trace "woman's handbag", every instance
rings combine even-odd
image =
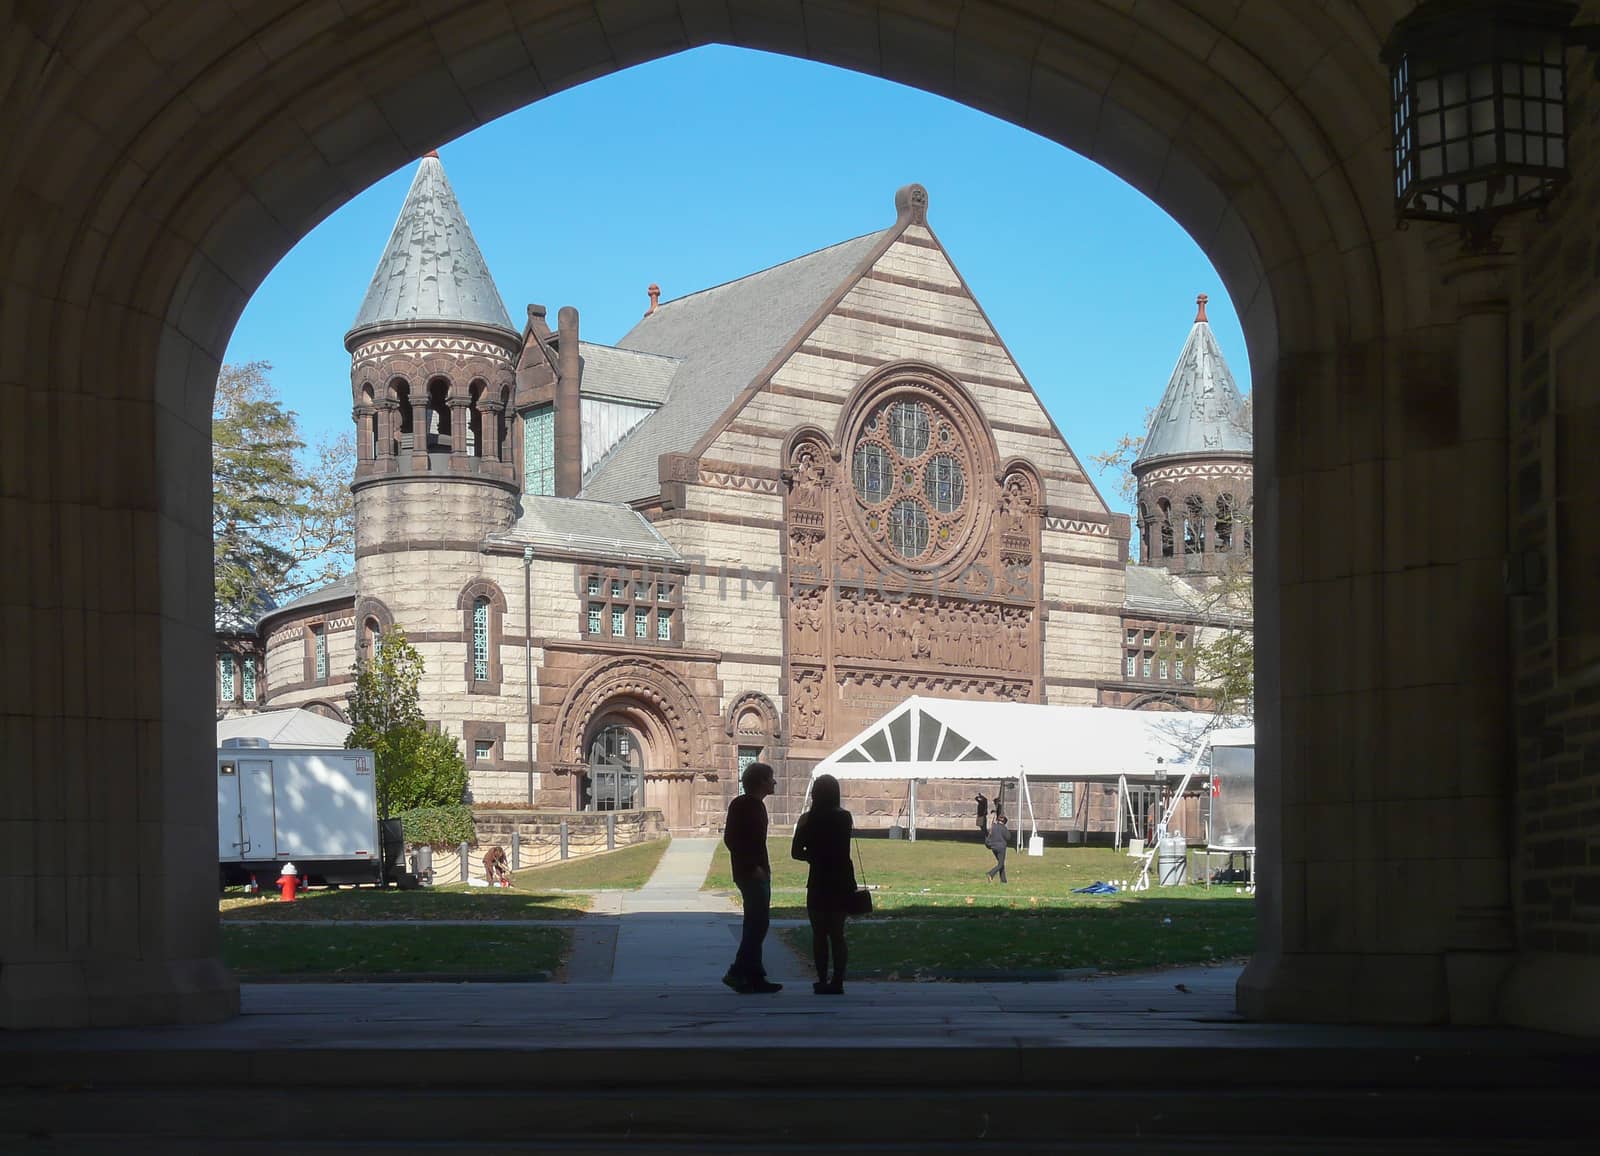
[[[872,893],[865,885],[864,863],[861,867],[861,878],[862,882],[847,900],[846,913],[850,915],[862,915],[869,914],[872,910]],[[861,862],[858,841],[853,840],[859,865]]]

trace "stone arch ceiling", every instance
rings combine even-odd
[[[23,345],[28,309],[10,307],[0,357],[14,362],[0,380],[42,382],[66,391],[146,390],[153,372],[165,410],[198,422],[219,355],[247,298],[282,254],[341,202],[429,148],[554,91],[702,43],[728,43],[815,59],[920,87],[1016,122],[1093,158],[1160,203],[1206,248],[1243,315],[1258,380],[1271,381],[1279,356],[1405,328],[1426,304],[1425,287],[1404,284],[1406,236],[1394,234],[1388,191],[1386,80],[1376,55],[1382,37],[1409,0],[1256,0],[1106,0],[931,3],[800,0],[758,4],[704,0],[560,3],[549,0],[400,4],[377,0],[307,0],[237,6],[186,0],[139,6],[112,0],[11,6],[0,41],[0,201],[21,207],[0,217],[0,252],[14,307],[21,287],[58,306],[49,339]],[[91,381],[111,361],[131,385],[113,388]],[[1063,218],[1057,227],[1095,227]]]

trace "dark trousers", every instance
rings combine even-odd
[[[845,934],[846,913],[842,911],[821,911],[807,907],[812,932],[814,965],[820,982],[829,982],[829,959],[831,950],[832,962],[832,982],[840,984],[844,981],[848,955]]]
[[[741,940],[734,962],[728,970],[733,976],[750,979],[764,978],[766,974],[762,958],[763,943],[768,931],[770,922],[771,884],[770,879],[736,881],[743,903],[743,919]]]
[[[991,847],[991,851],[996,860],[996,865],[987,872],[987,877],[991,879],[998,873],[1001,882],[1006,883],[1007,879],[1005,866],[1006,852],[1005,848],[998,849]]]

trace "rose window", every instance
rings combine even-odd
[[[850,458],[858,521],[868,539],[894,558],[930,565],[947,561],[968,537],[973,518],[971,448],[961,420],[938,399],[896,391],[861,415]]]

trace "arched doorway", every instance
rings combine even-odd
[[[598,811],[633,810],[644,806],[645,744],[636,728],[619,716],[607,715],[600,721],[588,743],[587,771],[580,789],[580,809]]]
[[[153,902],[132,929],[58,942],[72,888],[21,876],[28,903],[55,904],[8,953],[0,1023],[87,1022],[91,1004],[103,1019],[217,1018],[237,1008],[237,991],[219,963],[211,897],[160,882],[204,873],[212,840],[192,804],[208,761],[210,631],[206,425],[211,384],[239,310],[272,265],[341,199],[442,141],[566,86],[700,44],[720,42],[815,59],[899,80],[994,113],[1088,155],[1164,206],[1212,256],[1243,316],[1257,390],[1261,864],[1262,941],[1244,1001],[1252,1014],[1317,1018],[1437,1018],[1449,1009],[1443,965],[1462,913],[1508,909],[1510,697],[1504,646],[1464,662],[1456,641],[1505,635],[1504,532],[1454,485],[1465,476],[1499,503],[1506,492],[1506,438],[1462,423],[1508,412],[1504,397],[1469,395],[1454,346],[1455,305],[1437,291],[1444,258],[1426,251],[1433,228],[1394,232],[1386,141],[1391,107],[1377,48],[1402,6],[1378,0],[1248,6],[1091,0],[1039,14],[984,0],[914,12],[861,0],[793,3],[790,21],[745,19],[738,6],[643,2],[629,6],[391,5],[375,0],[305,0],[289,20],[276,7],[173,6],[156,18],[133,6],[102,20],[55,8],[8,11],[1,29],[21,81],[5,91],[6,122],[20,126],[0,199],[0,251],[9,254],[5,314],[17,320],[4,371],[31,391],[17,441],[43,447],[104,420],[119,468],[86,470],[78,453],[41,454],[7,491],[29,506],[34,562],[54,578],[20,591],[14,670],[46,673],[87,660],[77,620],[101,616],[94,663],[137,682],[62,693],[63,678],[18,676],[11,708],[26,739],[5,748],[23,783],[52,773],[34,750],[72,750],[87,733],[104,755],[82,761],[86,788],[59,820],[87,834],[102,784],[141,783],[139,822],[164,833],[163,862],[136,866]],[[1441,844],[1420,863],[1408,831],[1449,831],[1469,820],[1483,853]],[[1284,841],[1285,830],[1370,835],[1359,849],[1336,838]],[[1342,629],[1320,638],[1312,605],[1339,607]],[[101,584],[78,573],[84,557],[133,581]],[[126,985],[109,959],[137,959],[141,983]],[[1436,742],[1420,743],[1407,715],[1427,714]],[[1385,623],[1418,623],[1413,641],[1389,638]],[[1523,355],[1534,359],[1549,338],[1535,325]],[[1531,951],[1557,941],[1543,914]],[[1428,780],[1415,767],[1441,763],[1453,773]]]

